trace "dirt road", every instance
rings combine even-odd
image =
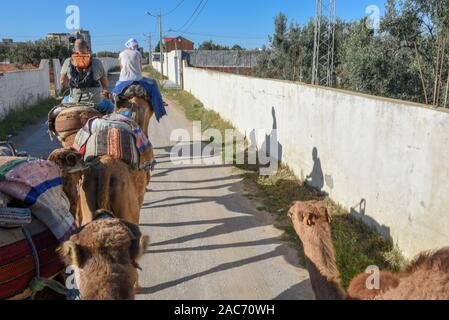
[[[169,141],[171,131],[178,128],[190,129],[190,124],[178,106],[171,104],[168,116],[159,124],[153,120],[150,131],[151,140],[156,149],[159,164],[154,172],[142,211],[141,222],[142,232],[151,236],[151,245],[141,264],[143,270],[140,277],[140,283],[143,289],[138,299],[278,299],[314,299],[307,271],[299,266],[296,251],[278,239],[282,233],[272,226],[272,216],[255,210],[258,205],[244,196],[248,192],[238,174],[231,166],[179,165],[170,161],[170,153],[174,142]],[[28,151],[32,156],[45,156],[59,145],[49,141],[44,122],[28,128],[15,141],[19,149]]]

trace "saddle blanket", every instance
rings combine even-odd
[[[68,137],[77,133],[87,122],[90,118],[95,117],[101,116],[103,115],[91,106],[83,105],[63,105],[58,106],[54,108],[49,112],[48,119],[48,125],[50,134],[57,136],[62,142]]]
[[[137,84],[143,87],[147,92],[149,96],[149,102],[155,114],[156,118],[158,122],[165,116],[167,115],[167,111],[166,111],[162,96],[157,83],[154,79],[144,78],[143,80],[137,81],[132,81],[118,82],[115,87],[111,92],[116,95],[122,95],[132,84]]]
[[[84,156],[85,161],[91,157],[96,157],[105,155],[109,155],[116,159],[121,160],[130,165],[136,166],[140,166],[140,154],[152,148],[152,146],[148,139],[139,126],[135,122],[120,114],[111,114],[103,117],[90,119],[86,125],[77,134],[73,148]]]
[[[63,242],[69,239],[72,234],[76,231],[77,227],[74,219],[69,210],[70,206],[69,201],[63,191],[63,183],[59,167],[51,161],[32,159],[34,158],[0,157],[0,192],[8,196],[21,202],[31,210],[33,216],[43,223],[53,234],[59,242]]]

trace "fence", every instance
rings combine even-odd
[[[223,50],[216,51],[202,50],[197,50],[195,51],[187,51],[187,61],[189,66],[200,67],[210,67],[253,68],[257,65],[257,59],[260,53],[257,51],[245,51]]]
[[[421,105],[313,86],[283,81],[246,77],[188,67],[184,69],[184,87],[204,103],[206,107],[216,111],[243,133],[248,133],[255,129],[262,129],[264,134],[253,138],[260,148],[268,138],[273,138],[278,142],[279,158],[291,167],[297,176],[325,192],[353,214],[379,230],[384,236],[389,237],[397,243],[406,256],[410,257],[424,250],[435,249],[449,245],[449,162],[446,157],[449,153],[449,112],[428,109]]]

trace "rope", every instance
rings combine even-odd
[[[60,283],[53,279],[49,279],[43,278],[41,276],[40,264],[38,252],[30,233],[25,227],[22,227],[22,231],[27,241],[31,248],[36,270],[36,274],[32,281],[30,282],[29,286],[32,293],[32,300],[34,300],[37,293],[42,292],[45,288],[49,288],[55,292],[62,295],[66,296],[68,300],[76,300],[79,296],[79,290],[69,290],[64,286]]]

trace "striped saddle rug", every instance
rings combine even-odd
[[[141,129],[136,123],[125,116],[118,114],[112,114],[97,118],[90,119],[83,129],[78,132],[73,148],[83,155],[85,160],[94,157],[108,155],[116,159],[123,161],[132,167],[139,168],[141,155],[152,148],[148,139]]]
[[[62,265],[55,252],[56,247],[62,242],[69,239],[76,229],[75,221],[69,210],[69,202],[62,188],[61,170],[53,162],[28,158],[0,157],[0,203],[2,207],[0,211],[0,299],[6,299],[14,297],[24,292],[28,287],[30,282],[36,275],[36,267],[31,247],[20,227],[24,227],[31,236],[38,252],[41,269],[41,277],[51,278],[62,270]],[[10,205],[14,207],[19,204],[22,205],[17,209],[4,207]]]

